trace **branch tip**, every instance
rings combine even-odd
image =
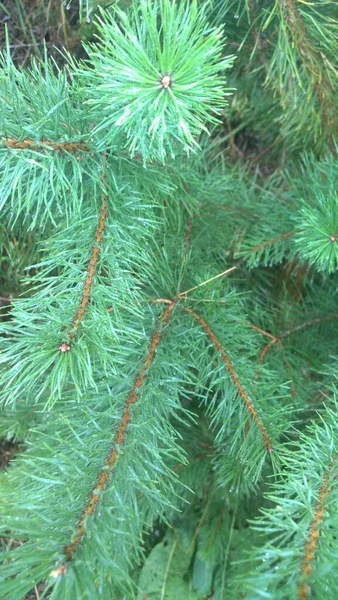
[[[63,353],[69,352],[71,350],[71,346],[70,344],[66,342],[62,342],[59,347],[60,352]]]

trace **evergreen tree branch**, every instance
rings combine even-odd
[[[31,150],[40,151],[45,149],[49,149],[55,151],[64,151],[74,153],[78,151],[87,152],[91,152],[92,150],[85,142],[55,142],[47,139],[43,139],[39,141],[28,139],[4,138],[0,138],[0,147],[16,150]],[[142,157],[136,154],[131,157],[135,160],[142,161]],[[126,151],[122,151],[119,153],[123,156],[130,156]],[[162,165],[162,163],[155,161],[149,161],[153,164]],[[104,151],[98,154],[104,155]]]
[[[23,150],[40,151],[45,150],[60,151],[68,152],[72,154],[77,152],[90,153],[95,153],[102,157],[108,157],[116,158],[123,157],[132,161],[132,162],[137,161],[143,164],[144,160],[141,154],[133,153],[131,156],[128,151],[118,148],[112,148],[106,151],[103,150],[97,151],[95,147],[88,146],[88,143],[71,141],[63,142],[59,142],[48,139],[42,139],[38,141],[27,138],[23,139],[16,138],[0,137],[0,149]],[[148,165],[159,167],[163,169],[163,162],[153,159],[148,161]],[[178,173],[174,172],[176,176]]]
[[[338,313],[335,312],[327,315],[323,315],[319,317],[310,320],[290,328],[279,335],[279,338],[283,338],[295,332],[299,331],[303,329],[322,322],[336,318],[338,318]]]
[[[245,404],[248,411],[260,431],[262,437],[267,451],[270,452],[273,450],[272,443],[268,432],[252,402],[243,387],[240,381],[233,365],[228,355],[212,330],[203,317],[191,309],[186,307],[182,307],[182,310],[193,317],[202,327],[216,348],[228,370],[232,379],[232,380]]]
[[[301,567],[301,581],[298,588],[299,596],[299,600],[307,600],[310,596],[310,587],[306,581],[313,570],[313,561],[314,561],[317,548],[321,525],[327,508],[326,502],[331,489],[329,485],[329,477],[337,458],[334,458],[323,478],[323,482],[319,494],[319,498],[315,508],[314,517],[310,527],[308,538]]]
[[[131,419],[130,408],[138,399],[141,388],[146,378],[148,370],[154,358],[156,350],[162,337],[164,330],[170,319],[173,311],[177,303],[178,299],[174,299],[168,307],[164,311],[161,316],[151,339],[147,356],[144,363],[135,380],[134,384],[127,397],[121,419],[117,427],[114,444],[110,453],[106,459],[105,463],[99,474],[96,482],[90,494],[89,498],[76,527],[76,534],[72,541],[64,549],[64,553],[68,562],[72,560],[73,556],[86,533],[85,526],[85,521],[87,517],[93,515],[101,496],[109,480],[111,471],[114,467],[118,458],[118,451],[116,446],[121,446],[124,442],[126,431]]]
[[[297,250],[302,260],[307,262],[310,266],[314,266],[319,271],[330,273],[336,272],[338,261],[338,216],[337,193],[335,185],[325,191],[320,185],[315,196],[315,202],[311,199],[310,203],[303,202],[302,210],[296,216],[296,225],[300,226],[295,241]],[[314,190],[312,190],[312,197],[314,197]]]
[[[275,336],[269,332],[254,324],[244,320],[239,320],[237,319],[235,320],[249,326],[252,329],[265,336],[270,338],[271,340],[275,340]]]
[[[0,231],[6,270],[16,268],[17,247],[13,253],[2,233],[8,227],[18,239],[28,227],[35,248],[20,261],[17,278],[25,271],[22,287],[15,288],[11,311],[1,318],[1,391],[0,436],[19,438],[26,446],[1,479],[1,533],[5,539],[0,551],[1,598],[17,600],[44,586],[43,596],[54,600],[136,598],[153,593],[138,580],[139,569],[153,542],[154,524],[180,522],[192,554],[188,575],[198,597],[261,598],[309,600],[310,596],[337,600],[338,576],[332,557],[337,527],[337,405],[331,411],[322,405],[323,396],[330,402],[335,363],[331,357],[336,325],[334,272],[338,263],[337,159],[333,153],[317,158],[337,130],[335,125],[337,10],[333,2],[297,0],[213,0],[200,7],[200,0],[134,0],[104,9],[98,19],[96,41],[87,43],[84,61],[67,55],[68,64],[60,70],[52,61],[33,61],[29,70],[15,68],[8,54],[0,58],[0,211],[5,216]],[[209,24],[226,16],[225,29],[240,54],[230,74],[231,89],[224,89],[224,73],[232,64],[232,57],[224,57],[224,30]],[[164,571],[159,595],[169,596],[181,543],[178,536]],[[243,568],[243,548],[252,548],[253,566]],[[304,427],[318,405],[321,409],[312,428]],[[314,152],[298,163],[305,142]],[[230,107],[224,100],[234,86],[238,89]],[[4,298],[12,286],[2,288]]]
[[[338,318],[338,313],[332,313],[327,315],[323,315],[297,325],[289,329],[274,337],[264,346],[259,355],[259,360],[260,364],[265,358],[267,353],[272,346],[277,342],[282,344],[282,339],[292,334],[305,328],[310,327],[319,323],[327,321],[333,319]]]
[[[296,232],[292,231],[281,235],[261,243],[255,246],[248,251],[245,251],[245,256],[234,265],[231,267],[193,287],[179,293],[179,297],[185,297],[191,292],[220,278],[228,275],[233,272],[241,266],[252,253],[262,250],[262,249],[273,245],[283,240],[294,236]]]
[[[196,137],[206,130],[205,122],[216,123],[220,108],[224,103],[223,78],[220,74],[232,64],[232,57],[223,58],[220,40],[220,29],[212,29],[206,22],[205,9],[197,10],[197,2],[183,2],[179,6],[166,0],[151,2],[132,3],[133,10],[126,13],[117,7],[114,12],[102,11],[102,20],[98,19],[99,42],[85,47],[91,60],[82,64],[78,72],[83,83],[82,92],[88,98],[84,101],[91,106],[90,117],[96,122],[92,132],[98,140],[100,149],[111,147],[117,143],[133,154],[141,154],[145,162],[149,159],[164,160],[167,156],[175,155],[180,143],[186,149],[196,149],[198,144]],[[104,42],[109,39],[109,46]]]
[[[192,291],[193,291],[213,281],[229,274],[238,268],[240,264],[241,264],[245,261],[240,261],[240,262],[215,276],[193,287],[178,294],[180,297],[184,297]]]
[[[322,111],[324,128],[331,146],[336,130],[336,104],[332,93],[334,88],[332,84],[330,76],[327,78],[327,69],[323,69],[322,58],[326,58],[324,54],[316,50],[313,43],[308,37],[306,29],[298,9],[294,0],[279,0],[284,15],[292,36],[293,42],[296,46],[304,62],[308,77],[312,81],[314,81],[314,89]]]
[[[261,250],[272,245],[288,238],[294,236],[296,232],[295,231],[291,231],[280,235],[273,238],[265,241],[252,248],[251,248],[250,252],[253,253]]]
[[[105,227],[107,212],[107,194],[103,193],[103,202],[100,214],[98,227],[96,232],[95,241],[92,251],[81,301],[79,308],[72,322],[71,330],[68,335],[69,341],[73,341],[75,338],[84,316],[89,300],[91,289],[96,271],[96,267],[99,255],[102,238]],[[70,346],[66,343],[62,343],[60,347],[60,351],[70,351]]]
[[[38,143],[36,140],[26,139],[21,140],[15,139],[10,139],[6,138],[4,139],[0,139],[0,144],[9,149],[18,150],[37,150],[50,149],[56,151],[64,151],[68,152],[73,153],[77,152],[78,150],[86,152],[90,151],[89,147],[85,143],[81,142],[55,142],[48,140],[42,140]]]
[[[270,490],[265,494],[269,504],[260,508],[260,514],[252,523],[253,529],[260,532],[259,548],[255,543],[255,549],[249,552],[254,559],[257,566],[238,583],[242,591],[243,582],[247,592],[245,596],[248,600],[270,597],[279,600],[286,600],[293,598],[304,600],[314,597],[335,600],[337,593],[337,574],[332,552],[336,542],[337,498],[336,474],[337,456],[337,404],[333,397],[332,408],[323,406],[314,423],[303,431],[298,433],[297,440],[290,444],[284,458],[285,467],[276,481],[270,484]]]

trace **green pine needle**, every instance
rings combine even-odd
[[[318,271],[325,271],[330,274],[337,269],[338,263],[338,199],[336,191],[332,191],[327,197],[322,194],[316,197],[314,206],[306,206],[302,209],[299,219],[300,231],[295,240],[301,257],[308,261],[315,266]]]
[[[133,4],[132,13],[125,13],[118,9],[113,12],[102,11],[98,24],[99,42],[86,46],[89,60],[81,69],[82,83],[89,107],[89,118],[97,122],[92,133],[98,137],[98,145],[101,150],[121,143],[131,154],[140,153],[145,161],[151,158],[163,161],[167,154],[173,155],[182,144],[186,152],[197,147],[199,134],[206,129],[206,122],[215,123],[225,103],[224,70],[231,66],[233,57],[223,57],[224,41],[221,28],[212,28],[207,24],[205,11],[197,10],[197,2],[177,4],[168,0],[158,0],[154,2],[144,0]]]

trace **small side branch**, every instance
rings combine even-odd
[[[314,318],[310,320],[293,327],[280,334],[279,338],[281,339],[291,334],[301,330],[305,328],[310,327],[319,323],[338,318],[338,313],[334,312],[329,314]]]
[[[295,235],[296,231],[290,231],[292,232],[287,232],[276,237],[261,243],[256,246],[255,246],[249,250],[248,254],[261,250],[266,247],[268,247],[274,244],[284,240]]]
[[[330,314],[317,317],[305,322],[288,329],[277,336],[272,337],[272,339],[265,345],[260,353],[259,358],[259,362],[262,363],[265,357],[271,346],[278,342],[278,343],[282,345],[282,339],[294,333],[306,328],[310,327],[319,323],[338,318],[338,313],[330,313]]]
[[[157,326],[152,336],[147,355],[143,365],[138,374],[126,400],[121,418],[116,431],[114,442],[111,449],[99,474],[95,484],[91,491],[85,507],[77,524],[75,537],[64,549],[64,553],[67,561],[71,561],[79,545],[86,533],[85,528],[85,522],[86,518],[94,514],[96,507],[109,480],[111,472],[117,461],[118,457],[118,451],[117,447],[122,445],[125,440],[126,432],[131,419],[131,407],[138,399],[140,394],[140,390],[146,379],[148,370],[154,358],[156,350],[159,344],[166,326],[169,322],[173,311],[176,305],[178,300],[174,299],[165,309],[160,318]]]
[[[287,232],[269,240],[267,240],[249,250],[246,255],[231,267],[220,273],[210,278],[195,286],[184,291],[179,294],[180,297],[186,297],[191,292],[222,277],[229,275],[245,263],[245,262],[253,252],[255,252],[279,242],[295,235],[296,231]]]
[[[33,150],[37,151],[39,150],[66,151],[72,153],[76,153],[77,151],[88,152],[95,151],[95,147],[91,148],[84,142],[55,142],[51,140],[43,140],[39,141],[28,139],[21,140],[13,138],[0,138],[0,148],[6,148],[16,150]],[[143,162],[143,159],[141,155],[135,155],[131,157],[128,152],[122,151],[118,155],[128,158],[133,158],[139,162]],[[153,165],[162,167],[164,165],[156,161],[148,161]],[[109,155],[114,156],[110,151]],[[102,155],[107,153],[98,153]]]
[[[0,144],[3,144],[5,148],[17,150],[19,149],[24,150],[39,150],[48,149],[56,151],[66,151],[72,153],[79,151],[89,152],[89,148],[85,143],[79,142],[53,142],[49,140],[42,140],[39,142],[30,139],[20,140],[8,138],[9,139],[0,139]]]
[[[259,429],[261,434],[267,451],[271,452],[273,448],[271,440],[266,428],[259,416],[257,411],[249,397],[245,391],[240,381],[233,365],[225,350],[205,320],[200,315],[189,308],[182,306],[182,310],[192,316],[202,327],[216,348],[220,355],[229,372],[233,382],[237,389],[241,397],[244,401],[247,409],[249,413]]]
[[[221,277],[225,276],[229,274],[238,268],[244,261],[243,259],[236,264],[225,271],[191,288],[182,292],[180,292],[179,297],[184,297],[191,292]]]
[[[330,494],[329,480],[330,474],[336,461],[336,457],[331,464],[323,479],[322,485],[320,489],[319,498],[315,510],[313,520],[311,524],[303,558],[301,568],[301,582],[299,583],[298,590],[299,600],[307,600],[310,596],[310,587],[306,581],[313,570],[313,564],[320,534],[320,528],[322,524],[325,513],[327,509],[326,502],[329,492]]]
[[[270,338],[271,340],[275,340],[275,336],[269,332],[250,322],[243,320],[238,319],[234,319],[235,321],[243,324],[246,325],[252,329],[265,336]]]
[[[107,212],[107,194],[104,192],[102,206],[95,238],[95,242],[93,247],[86,277],[82,296],[79,308],[73,319],[68,336],[69,342],[73,341],[76,337],[78,331],[84,316],[89,300],[91,290],[96,270],[97,263],[99,256],[103,233],[105,228]],[[70,350],[70,346],[67,342],[63,342],[60,347],[60,351],[65,352]]]
[[[92,251],[83,293],[79,309],[74,318],[72,324],[72,332],[70,336],[71,340],[75,337],[84,315],[88,304],[90,293],[94,277],[96,271],[96,267],[100,251],[100,246],[102,241],[102,237],[105,226],[107,213],[107,196],[105,193],[100,215],[99,223],[95,238],[95,244]]]
[[[309,80],[313,81],[313,88],[317,98],[322,114],[322,119],[329,143],[332,144],[333,135],[337,132],[336,119],[336,107],[334,99],[334,86],[327,68],[325,68],[325,62],[330,64],[323,52],[317,49],[309,37],[300,13],[296,5],[295,0],[279,0],[282,8],[282,12],[285,16],[285,20],[291,33],[293,42],[297,45],[298,51],[303,61]]]

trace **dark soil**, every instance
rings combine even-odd
[[[22,444],[19,442],[17,442],[0,438],[0,469],[6,469],[8,463],[12,460],[16,453],[22,450]]]

